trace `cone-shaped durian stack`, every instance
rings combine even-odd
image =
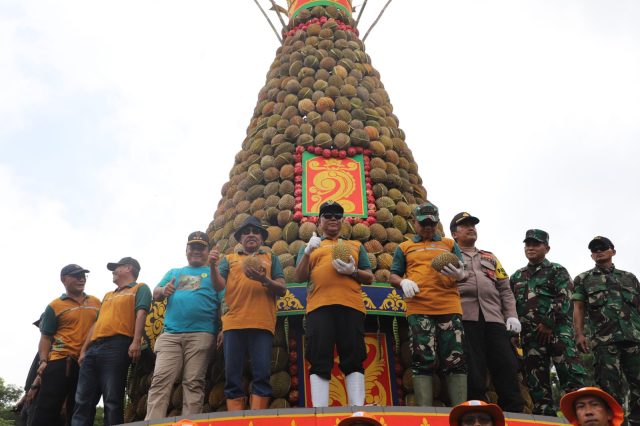
[[[316,231],[317,216],[302,216],[301,207],[303,191],[300,160],[304,151],[326,157],[344,158],[364,153],[363,165],[367,174],[361,190],[366,192],[365,217],[348,217],[343,226],[342,237],[363,241],[376,274],[376,282],[387,282],[393,253],[396,246],[414,232],[409,219],[413,205],[426,200],[426,191],[418,174],[418,167],[406,142],[379,74],[373,67],[351,17],[349,1],[343,0],[325,1],[323,5],[307,8],[298,4],[310,2],[290,1],[290,21],[283,33],[283,41],[267,74],[265,86],[260,90],[256,107],[241,148],[237,154],[227,182],[222,186],[222,197],[208,230],[209,235],[223,251],[230,252],[237,246],[232,234],[249,214],[261,219],[267,228],[269,236],[266,242],[282,261],[287,282],[293,281],[295,256],[300,248]]]

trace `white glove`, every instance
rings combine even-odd
[[[448,277],[453,279],[456,281],[463,281],[465,278],[465,273],[464,268],[462,265],[458,268],[456,268],[453,264],[449,263],[442,269],[441,273]]]
[[[338,273],[346,275],[353,275],[356,269],[354,258],[350,255],[350,261],[351,262],[347,263],[339,259],[334,259],[332,262],[333,267],[335,268]]]
[[[400,285],[403,291],[405,299],[409,299],[418,294],[420,290],[418,286],[415,282],[408,279],[403,279],[400,283]]]
[[[317,236],[318,235],[314,232],[307,245],[304,252],[305,254],[309,254],[314,250],[319,247],[321,242],[321,238]]]
[[[509,317],[506,321],[506,329],[515,333],[520,333],[521,331],[521,324],[519,320],[517,318],[513,317]]]

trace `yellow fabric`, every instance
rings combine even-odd
[[[135,318],[136,314],[135,310],[136,292],[144,283],[137,283],[131,287],[126,287],[107,293],[103,299],[102,304],[92,337],[92,341],[102,338],[118,335],[123,335],[133,337],[134,335]]]
[[[361,312],[366,313],[360,284],[353,277],[338,273],[332,265],[333,257],[333,246],[337,244],[337,239],[333,240],[326,238],[321,241],[320,247],[311,252],[310,259],[310,276],[307,299],[307,313],[323,306],[334,305],[341,305],[353,308]],[[357,266],[361,243],[353,240],[343,240],[350,250],[354,260]]]
[[[406,266],[405,278],[409,279],[417,283],[420,292],[412,298],[406,300],[407,310],[407,315],[417,314],[430,315],[455,314],[462,314],[460,298],[456,282],[452,279],[438,272],[430,266],[434,258],[444,252],[451,252],[454,246],[454,240],[444,237],[441,241],[420,241],[416,242],[409,240],[400,244],[399,248],[404,254]]]
[[[86,296],[81,305],[72,298],[56,299],[49,305],[53,310],[57,319],[57,329],[53,336],[53,344],[48,359],[52,361],[69,357],[78,358],[83,344],[89,330],[96,320],[96,317],[101,305],[99,300],[93,296]]]
[[[242,261],[248,256],[245,252],[228,254],[226,258],[229,266],[229,272],[227,276],[222,318],[223,326],[223,331],[237,329],[244,329],[251,328],[267,330],[274,334],[276,321],[276,300],[274,295],[258,281],[252,280],[243,273]],[[265,253],[257,254],[265,268],[267,277],[271,277],[271,254]]]

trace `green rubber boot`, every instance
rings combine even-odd
[[[433,406],[433,377],[425,375],[413,375],[413,385],[415,398],[415,402],[417,406],[426,406],[430,407]]]
[[[447,376],[446,375],[446,380],[448,391],[449,396],[452,407],[457,405],[467,400],[467,374],[452,374]]]

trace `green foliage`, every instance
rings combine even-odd
[[[19,400],[23,393],[22,389],[15,385],[5,385],[5,382],[3,378],[0,378],[0,408],[4,409],[9,408]]]
[[[103,424],[104,414],[104,410],[102,406],[97,406],[96,409],[96,413],[94,421],[94,426],[102,426]],[[0,426],[2,426],[1,423]]]

